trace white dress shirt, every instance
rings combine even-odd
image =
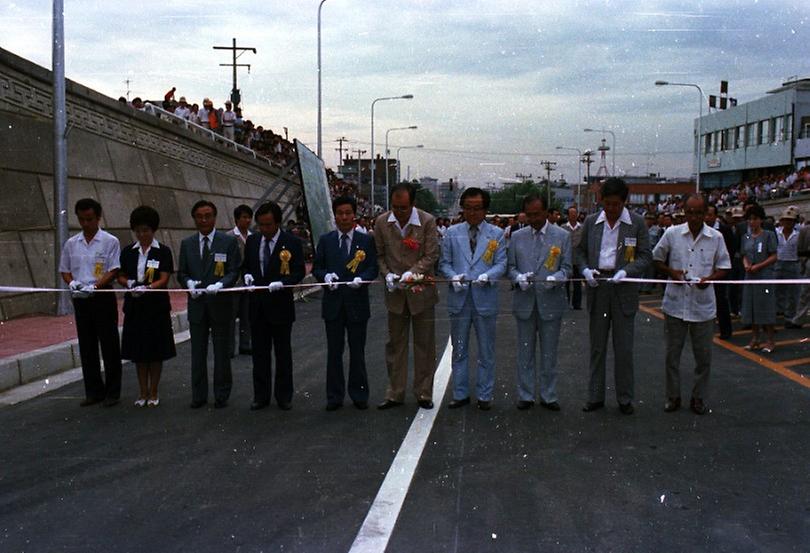
[[[731,262],[722,233],[704,224],[698,238],[694,239],[687,223],[670,226],[653,249],[653,257],[655,261],[665,262],[669,257],[668,266],[673,269],[684,271],[686,279],[708,277],[717,269],[731,269]],[[664,313],[687,322],[701,322],[713,319],[716,314],[716,305],[713,284],[702,290],[694,286],[679,284],[667,284],[662,305]]]
[[[120,268],[120,244],[117,238],[100,228],[88,243],[81,232],[67,240],[63,248],[58,270],[62,273],[71,273],[74,279],[86,285],[96,283],[101,275],[115,269]],[[100,274],[96,269],[98,265]]]
[[[212,247],[214,237],[216,230],[212,230],[210,234],[204,236],[202,233],[198,233],[199,246],[199,250],[201,258],[203,257],[204,237],[207,236],[208,238],[208,247],[210,252]]]
[[[148,248],[144,251],[141,247],[140,243],[136,242],[132,248],[138,250],[139,254],[137,266],[137,273],[136,278],[137,282],[144,282],[147,260],[149,253],[153,248],[158,249],[160,246],[157,240],[154,239]]]
[[[618,240],[621,223],[632,224],[632,220],[627,208],[623,208],[620,217],[611,228],[603,209],[596,220],[596,224],[603,224],[603,231],[599,257],[598,270],[614,270],[616,267],[616,257],[619,247]]]
[[[417,210],[415,207],[413,207],[409,219],[405,225],[401,226],[399,222],[395,216],[393,210],[389,215],[387,222],[393,222],[401,234],[403,238],[406,236],[409,225],[417,226],[421,226]]]
[[[272,238],[268,239],[263,235],[260,245],[259,256],[259,261],[262,272],[264,272],[265,262],[265,247],[269,242],[269,250],[272,255],[274,250],[281,231],[279,228]]]
[[[353,241],[353,235],[355,230],[354,228],[347,232],[344,233],[338,229],[337,232],[338,247],[341,248],[342,246],[342,237],[345,233],[348,237],[348,248],[350,252]]]
[[[794,228],[791,234],[786,239],[782,228],[778,228],[776,233],[778,238],[777,261],[798,261],[798,244],[799,232]]]
[[[246,236],[242,234],[238,227],[234,227],[232,231],[233,235],[237,237],[241,242],[243,246],[246,244]],[[247,236],[249,236],[253,233],[249,230],[247,230]]]

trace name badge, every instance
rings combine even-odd
[[[637,239],[634,237],[626,237],[624,241],[624,245],[627,247],[636,247],[637,245]]]
[[[758,243],[757,244],[757,253],[762,253],[762,248],[763,244],[764,243],[760,242]]]
[[[146,264],[147,268],[158,269],[160,264],[159,260],[153,260],[147,260]]]
[[[94,278],[99,279],[104,275],[105,259],[103,254],[97,254],[95,260],[94,268],[93,273]]]
[[[215,253],[214,257],[214,261],[218,263],[223,263],[227,262],[227,254],[223,253]]]

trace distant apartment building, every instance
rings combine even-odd
[[[338,167],[338,171],[344,180],[357,184],[360,195],[369,196],[371,173],[371,158],[356,158],[352,156],[348,156],[343,159],[343,163]],[[374,164],[374,179],[375,183],[374,192],[374,203],[385,207],[386,201],[386,178],[385,173],[386,159],[377,154]],[[393,186],[396,182],[397,176],[396,160],[389,160],[388,177],[389,186]]]
[[[787,173],[810,164],[810,78],[785,82],[778,88],[767,92],[767,96],[724,110],[720,110],[700,118],[700,141],[695,145],[699,150],[701,188],[709,188],[733,185],[743,181],[771,174]],[[698,127],[698,119],[695,119],[695,131]]]

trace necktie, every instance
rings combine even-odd
[[[348,258],[349,254],[349,238],[347,234],[342,234],[341,239],[341,251],[344,258]]]
[[[474,254],[476,250],[477,242],[478,227],[472,224],[469,228],[469,241],[471,252]]]
[[[203,242],[202,259],[203,265],[207,264],[210,258],[211,253],[209,245],[209,240],[208,236],[203,236]]]
[[[266,239],[264,241],[264,258],[262,268],[262,272],[264,276],[268,275],[270,271],[270,259],[271,255],[270,240]]]

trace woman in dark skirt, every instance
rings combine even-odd
[[[159,215],[155,209],[147,206],[139,206],[130,215],[130,226],[136,237],[136,242],[121,249],[118,283],[128,288],[124,301],[124,319],[122,339],[122,357],[136,363],[140,394],[134,405],[154,407],[159,405],[158,386],[160,379],[163,361],[176,356],[170,313],[171,307],[168,292],[149,292],[145,289],[165,289],[173,270],[173,257],[167,245],[158,243],[154,236],[159,224]]]

